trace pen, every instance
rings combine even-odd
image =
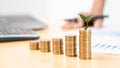
[[[97,15],[92,19],[99,19],[102,18],[100,19],[106,18],[109,16],[107,15]],[[65,21],[72,21],[77,22],[77,18],[73,18],[69,19],[65,19]],[[88,17],[89,17],[89,16],[88,15]]]
[[[95,15],[97,16],[93,16],[95,17],[90,21],[89,26],[93,26],[93,22],[97,19],[98,19],[108,18],[110,16],[106,15]],[[78,23],[76,22],[78,22],[77,18],[73,18],[69,19],[65,19],[65,21],[72,22]],[[85,23],[84,26],[86,25]],[[89,17],[89,16],[88,15],[88,17]]]

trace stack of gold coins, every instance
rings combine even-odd
[[[34,41],[30,42],[30,50],[39,50],[39,42],[37,41]]]
[[[65,43],[66,49],[65,47],[66,52],[66,56],[72,57],[76,57],[77,56],[76,49],[77,49],[76,46],[76,36],[74,35],[68,35],[66,36],[65,37]]]
[[[49,40],[41,40],[40,43],[40,48],[41,52],[50,52],[51,51],[50,42]]]
[[[52,39],[52,43],[53,47],[52,45],[53,50],[53,53],[56,54],[63,54],[63,39],[59,38],[54,38]]]
[[[79,54],[80,59],[86,59],[84,60],[91,59],[91,30],[80,30],[80,34],[79,43],[80,48],[78,49],[80,49]]]

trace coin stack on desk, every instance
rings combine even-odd
[[[66,49],[65,47],[66,52],[66,56],[72,57],[76,57],[77,56],[76,49],[77,49],[76,46],[76,36],[74,35],[68,35],[66,36],[65,37],[65,45]]]
[[[89,30],[81,30],[79,31],[80,35],[79,42],[79,48],[80,46],[79,50],[80,48],[79,55],[80,60],[81,59],[88,60],[86,59],[91,59],[91,31]]]
[[[41,52],[50,52],[51,51],[50,42],[49,40],[41,40],[40,43],[40,48]]]
[[[37,41],[31,41],[29,45],[30,45],[30,50],[39,50],[39,42]]]
[[[59,38],[54,38],[52,39],[52,43],[53,47],[52,45],[53,50],[53,53],[56,54],[63,54],[63,39]]]

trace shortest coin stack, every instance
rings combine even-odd
[[[76,46],[76,36],[74,35],[67,35],[66,37],[65,35],[65,39],[66,51],[66,56],[72,57],[76,57],[77,56],[76,49],[77,49]]]
[[[30,50],[39,50],[39,42],[37,41],[34,41],[30,42]]]
[[[63,39],[59,38],[56,38],[52,39],[53,48],[52,46],[53,50],[53,53],[56,54],[63,54]]]
[[[50,45],[50,41],[48,40],[41,40],[40,43],[40,48],[41,52],[50,52],[51,50],[49,49],[51,49]]]

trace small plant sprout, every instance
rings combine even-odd
[[[89,25],[89,23],[94,17],[95,16],[91,16],[87,17],[82,14],[79,14],[79,15],[84,22],[85,24],[86,22],[86,25],[84,29],[84,30],[88,30],[87,29]]]

